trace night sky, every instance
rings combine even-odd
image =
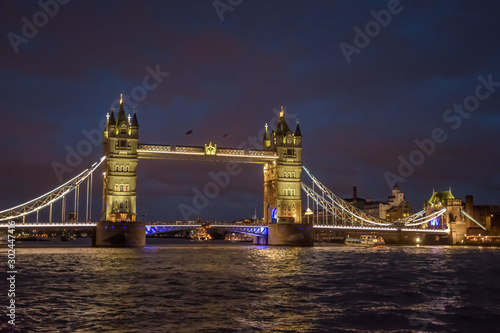
[[[65,165],[68,152],[87,139],[85,133],[100,131],[100,123],[122,92],[137,106],[141,143],[203,145],[211,141],[222,147],[235,147],[258,135],[266,123],[272,122],[281,106],[285,106],[289,126],[294,130],[297,117],[303,134],[303,163],[337,194],[350,198],[354,184],[360,197],[386,201],[392,187],[387,175],[399,176],[399,185],[416,211],[435,191],[451,190],[460,199],[472,193],[476,204],[500,204],[499,143],[500,113],[500,3],[496,1],[401,1],[399,5],[391,1],[257,1],[219,0],[217,11],[213,1],[73,1],[58,5],[57,13],[47,16],[35,1],[3,1],[0,8],[1,51],[1,116],[0,210],[28,201],[70,179],[102,157],[102,144],[95,144],[76,166],[58,177],[53,165]],[[211,180],[209,173],[225,169],[224,163],[140,160],[138,171],[138,211],[148,222],[182,220],[179,204],[191,205],[194,187],[201,188]],[[233,220],[253,216],[255,206],[262,217],[263,178],[261,165],[243,165],[243,171],[198,215],[205,220]],[[398,169],[400,156],[419,165],[402,177]],[[94,184],[94,206],[101,207],[101,175]],[[415,140],[427,143],[427,154],[420,152]],[[144,77],[156,71],[156,81],[150,76],[145,90]],[[29,29],[35,18],[37,32]],[[99,209],[94,209],[93,218],[99,218]],[[435,141],[430,148],[434,130]]]

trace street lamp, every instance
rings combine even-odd
[[[309,225],[309,215],[312,215],[313,213],[309,207],[306,209],[305,215],[307,215],[307,221]]]

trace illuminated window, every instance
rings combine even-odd
[[[127,184],[125,187],[125,191],[128,192],[129,188],[129,187]]]
[[[122,185],[120,185],[120,192],[123,192],[124,188],[124,186]]]
[[[118,185],[115,185],[115,191],[118,191],[119,189]]]

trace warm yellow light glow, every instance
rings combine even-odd
[[[212,145],[212,142],[210,142],[208,146],[205,143],[205,154],[208,155],[216,155],[216,149],[217,145]]]
[[[281,106],[280,118],[281,117],[285,116],[284,115],[283,106]]]
[[[120,94],[120,105],[124,104],[123,103],[123,97],[122,99],[123,94]]]

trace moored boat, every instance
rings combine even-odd
[[[361,235],[360,238],[352,238],[348,237],[345,241],[345,245],[352,246],[376,246],[385,245],[385,242],[382,237],[378,237],[374,235]]]

